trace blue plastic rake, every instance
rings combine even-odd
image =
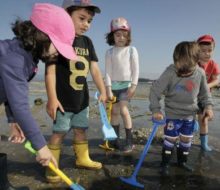
[[[102,102],[98,101],[98,103],[101,119],[103,125],[102,127],[102,131],[104,136],[104,140],[115,140],[117,137],[116,133],[115,133],[114,129],[109,122],[107,115],[106,110]],[[99,93],[97,92],[96,91],[95,98],[96,99],[98,100]]]
[[[144,160],[148,152],[149,148],[156,133],[158,128],[160,125],[164,125],[166,120],[164,119],[165,120],[160,120],[160,121],[152,119],[153,123],[153,130],[150,136],[149,137],[147,142],[145,146],[143,151],[142,152],[139,160],[132,175],[130,175],[132,176],[128,178],[122,177],[120,177],[121,180],[126,183],[140,188],[144,188],[144,185],[138,182],[136,178],[137,175]]]

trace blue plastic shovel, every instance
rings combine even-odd
[[[152,141],[157,131],[158,127],[158,126],[163,125],[164,125],[166,120],[165,119],[163,120],[158,120],[160,121],[152,119],[153,123],[153,130],[150,136],[149,137],[147,142],[142,153],[138,162],[133,173],[130,178],[120,177],[120,178],[122,181],[129,184],[140,188],[144,188],[144,185],[140,183],[136,180],[136,177],[145,158],[147,154]]]
[[[104,136],[104,140],[115,140],[117,137],[116,133],[115,133],[114,129],[109,122],[107,115],[106,110],[102,102],[98,101],[98,103],[101,119],[103,125],[102,127],[102,131]],[[96,91],[95,98],[96,99],[98,100],[99,93],[97,92]]]
[[[68,184],[70,189],[75,190],[85,190],[82,186],[76,183],[73,183],[70,178],[67,177],[62,171],[55,167],[53,163],[51,161],[48,166],[49,168],[59,176],[60,176],[62,180]],[[25,148],[31,152],[31,153],[35,154],[37,153],[36,150],[33,149],[30,142],[28,140],[25,144]]]

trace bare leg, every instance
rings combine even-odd
[[[208,120],[206,117],[205,120],[202,116],[202,114],[199,114],[198,117],[200,128],[200,132],[201,148],[205,151],[210,151],[213,150],[209,147],[208,142]]]

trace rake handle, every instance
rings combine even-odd
[[[151,133],[145,146],[144,145],[144,150],[142,152],[139,160],[136,166],[133,174],[132,175],[133,177],[136,176],[145,158],[147,154],[153,139],[156,133],[159,126],[165,124],[166,120],[165,117],[164,119],[160,121],[153,119],[152,118],[153,124],[153,129]]]
[[[106,107],[106,111],[109,122],[111,121],[111,114],[112,108],[112,104],[116,102],[116,97],[114,96],[113,95],[112,99],[107,101]]]
[[[70,187],[73,183],[60,169],[56,168],[52,162],[50,162],[48,166],[52,171],[62,178],[62,180],[68,184]]]
[[[49,163],[48,167],[55,173],[59,176],[60,176],[62,180],[68,184],[70,186],[74,184],[59,168],[56,168],[52,162],[49,162]],[[28,140],[25,144],[25,148],[31,152],[32,153],[36,155],[37,151],[33,149],[30,142]]]
[[[132,176],[136,176],[146,156],[150,147],[152,141],[157,131],[158,126],[159,125],[154,123],[153,130],[149,137],[149,138],[144,148],[143,152],[142,152],[139,160],[135,168],[134,172]]]

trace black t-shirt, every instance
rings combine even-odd
[[[76,37],[74,41],[73,46],[77,55],[80,60],[76,62],[69,60],[60,55],[58,59],[58,62],[56,66],[56,88],[58,100],[60,101],[65,111],[71,112],[78,113],[84,109],[89,106],[89,93],[87,81],[87,77],[90,67],[91,61],[98,61],[92,41],[86,36],[79,36],[81,37]]]

